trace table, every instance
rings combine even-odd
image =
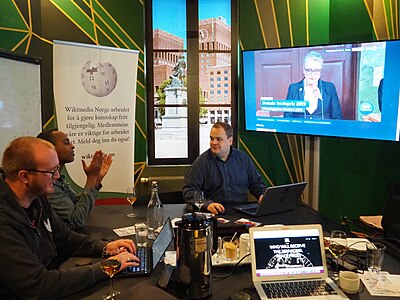
[[[108,205],[106,206],[95,206],[88,219],[85,227],[84,232],[96,238],[109,239],[117,239],[118,237],[112,229],[121,227],[130,226],[135,222],[141,221],[145,221],[146,209],[145,205],[134,206],[135,213],[139,216],[135,218],[129,218],[125,215],[130,212],[131,207],[127,205]],[[321,215],[310,207],[305,204],[301,203],[294,210],[257,218],[252,218],[252,220],[266,224],[282,224],[286,225],[295,224],[307,224],[318,223],[322,225],[327,236],[331,230],[338,229],[346,230],[344,227]],[[230,277],[223,279],[213,279],[212,295],[207,299],[227,299],[234,291],[244,291],[250,294],[251,299],[259,299],[259,298],[252,284],[250,265],[244,265],[238,267]],[[149,277],[114,278],[114,287],[124,293],[117,299],[124,299],[124,294],[128,297],[124,291],[129,290],[130,296],[135,295],[134,290],[136,284],[145,281],[152,285],[156,285],[164,267],[161,262]],[[226,224],[218,224],[216,232],[220,236],[236,232],[240,233],[248,230],[240,225],[233,224],[233,221],[243,217],[248,218],[248,216],[233,209],[233,205],[226,205],[226,212],[222,217],[232,221]],[[109,286],[109,281],[104,281],[96,284],[96,286],[63,299],[101,299],[103,295],[107,293]],[[186,204],[170,204],[164,205],[165,215],[173,218],[182,216],[186,211]],[[384,269],[394,274],[400,274],[400,261],[396,258],[390,255],[385,255]],[[372,297],[366,289],[361,288],[361,293],[354,295],[348,295],[350,299],[394,299],[387,297]],[[213,267],[212,271],[213,276],[220,276],[227,273],[232,269],[217,267]],[[75,265],[77,258],[71,258],[61,267],[70,267]]]

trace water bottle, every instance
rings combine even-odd
[[[158,195],[158,190],[157,181],[152,181],[151,186],[151,194],[149,202],[147,208],[147,214],[148,236],[149,239],[154,239],[158,236],[159,230],[163,225],[164,213],[164,209],[162,204]]]

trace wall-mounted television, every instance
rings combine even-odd
[[[246,130],[294,134],[356,138],[399,141],[400,63],[400,40],[385,41],[285,48],[243,51],[243,74]]]

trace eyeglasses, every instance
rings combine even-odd
[[[307,74],[312,75],[310,74],[314,74],[316,75],[321,73],[322,69],[308,69],[304,68],[304,70]]]
[[[54,179],[56,177],[55,174],[59,173],[59,166],[58,166],[52,171],[39,170],[31,169],[30,169],[25,170],[29,172],[33,172],[44,173],[51,174],[51,178]]]

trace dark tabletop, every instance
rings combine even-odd
[[[324,231],[327,235],[331,230],[338,229],[346,230],[346,228],[321,215],[310,207],[300,202],[297,207],[293,210],[256,218],[252,218],[234,209],[232,205],[226,205],[226,213],[219,216],[230,221],[224,224],[217,222],[214,231],[216,235],[223,236],[236,232],[240,233],[248,232],[248,227],[233,223],[240,218],[246,218],[264,224],[282,224],[286,225],[297,224],[310,224],[317,223],[323,226]],[[138,217],[129,219],[126,215],[131,211],[130,205],[116,205],[94,206],[83,232],[96,238],[107,239],[117,239],[118,237],[112,229],[128,226],[132,226],[135,222],[145,221],[146,207],[143,203],[133,207]],[[250,264],[234,267],[213,267],[212,272],[213,279],[212,284],[212,295],[207,299],[229,299],[230,295],[236,291],[243,291],[249,294],[253,300],[259,298],[252,284]],[[168,299],[161,289],[155,288],[165,265],[160,263],[150,276],[145,276],[125,278],[114,278],[114,287],[123,292],[117,299],[123,299],[140,298],[140,290],[146,289],[153,294],[160,292],[156,297]],[[103,295],[107,293],[109,288],[109,281],[104,281],[98,283],[92,288],[71,296],[66,299],[101,299]],[[165,217],[171,217],[171,219],[182,216],[187,210],[186,204],[164,204]],[[385,256],[383,269],[395,274],[400,272],[400,265],[399,258],[389,254]],[[350,299],[387,299],[383,297],[372,297],[361,283],[360,293],[355,295],[348,295]],[[62,267],[74,267],[78,258],[70,258]],[[168,285],[168,291],[176,295],[176,288],[173,281]],[[226,278],[221,278],[232,271],[232,275]],[[132,235],[126,238],[134,238]]]

